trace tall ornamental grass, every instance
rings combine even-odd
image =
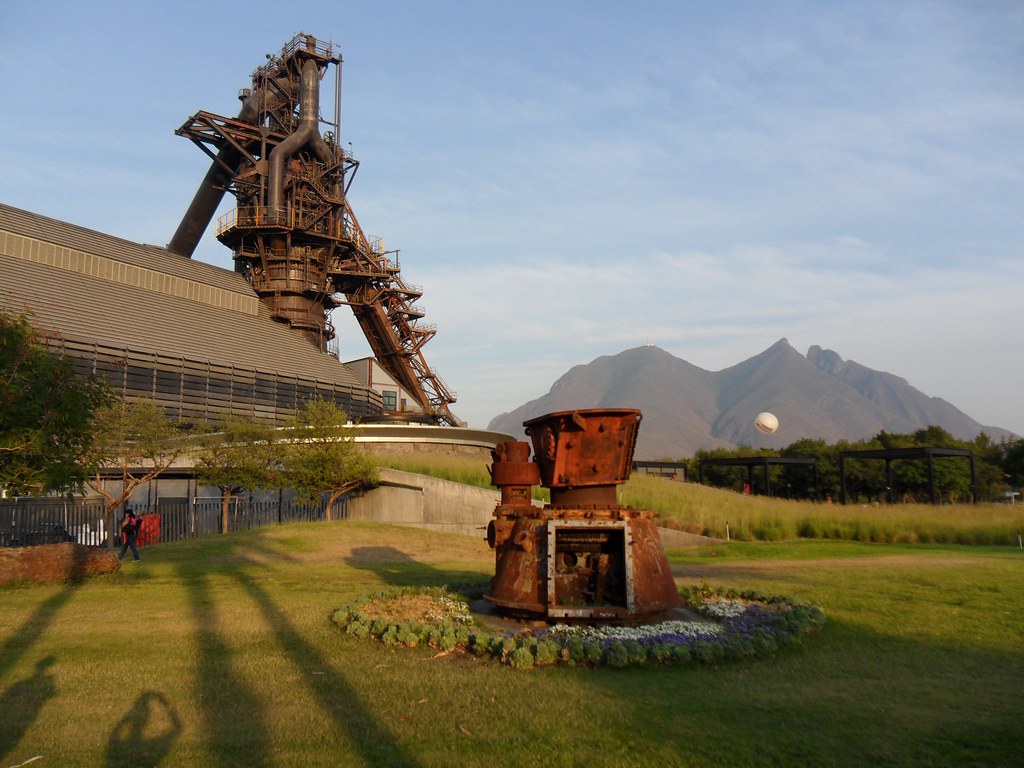
[[[828,539],[885,543],[928,543],[1015,546],[1024,530],[1024,506],[1000,504],[949,505],[903,504],[887,505],[842,505],[745,495],[690,483],[681,483],[648,475],[635,474],[620,490],[620,503],[631,507],[655,511],[662,526],[722,539],[776,541],[799,538]]]

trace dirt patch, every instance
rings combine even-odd
[[[383,618],[390,622],[402,623],[408,621],[423,623],[435,622],[454,615],[450,601],[446,602],[435,596],[423,594],[406,594],[382,599],[374,599],[365,604],[359,612],[374,618]]]
[[[459,623],[472,621],[496,633],[514,633],[548,626],[545,622],[527,621],[500,615],[493,604],[481,598],[466,606],[455,598],[446,598],[438,595],[410,593],[373,599],[358,609],[360,613],[372,619],[382,618],[390,623],[403,624],[410,621],[422,625],[436,625],[451,621]]]

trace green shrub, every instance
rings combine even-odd
[[[522,646],[515,649],[508,657],[508,664],[516,669],[527,669],[533,666],[535,659],[534,655],[527,646]]]
[[[599,665],[603,657],[603,649],[597,641],[584,642],[585,656],[585,663],[592,665]]]
[[[691,650],[689,646],[676,644],[671,646],[671,660],[675,663],[689,663],[693,658]]]
[[[561,647],[555,642],[548,639],[537,642],[534,652],[537,665],[544,665],[553,664],[559,661],[561,654]]]
[[[716,663],[724,658],[725,654],[723,647],[719,644],[706,641],[699,641],[694,643],[692,651],[695,659],[707,664],[712,664]]]
[[[500,656],[503,661],[507,659],[517,648],[517,643],[514,637],[505,637],[500,644]]]
[[[628,655],[630,664],[637,665],[641,665],[646,663],[648,659],[648,651],[646,647],[635,640],[630,639],[623,641],[623,645]]]
[[[575,664],[583,664],[587,662],[585,642],[580,637],[576,636],[572,636],[566,640],[564,648],[568,653],[570,661]]]
[[[649,653],[650,660],[656,663],[669,663],[673,661],[673,646],[666,643],[657,643],[650,648]]]
[[[468,635],[467,647],[470,652],[478,656],[490,653],[490,645],[491,637],[483,633],[475,632]]]
[[[630,657],[629,652],[625,646],[620,642],[612,642],[604,649],[603,660],[606,665],[613,668],[622,668],[630,664]]]

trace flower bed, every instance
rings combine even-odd
[[[653,624],[588,626],[560,624],[544,628],[496,634],[476,624],[466,596],[439,588],[396,589],[373,595],[337,610],[331,619],[348,634],[375,638],[387,645],[427,645],[444,651],[461,650],[480,656],[487,656],[518,669],[551,664],[622,667],[649,664],[709,663],[755,657],[797,643],[803,634],[818,629],[826,619],[819,606],[751,592],[717,590],[702,584],[682,591],[683,603],[700,619],[665,621]]]

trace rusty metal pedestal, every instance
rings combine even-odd
[[[630,620],[669,610],[681,603],[651,512],[619,506],[615,488],[628,479],[642,413],[633,409],[588,409],[553,413],[523,423],[532,442],[535,460],[529,461],[530,444],[518,441],[503,443],[492,451],[491,481],[502,493],[486,536],[496,555],[496,569],[487,598],[507,615],[560,620]],[[531,486],[539,483],[551,490],[551,503],[542,508],[532,505]]]

